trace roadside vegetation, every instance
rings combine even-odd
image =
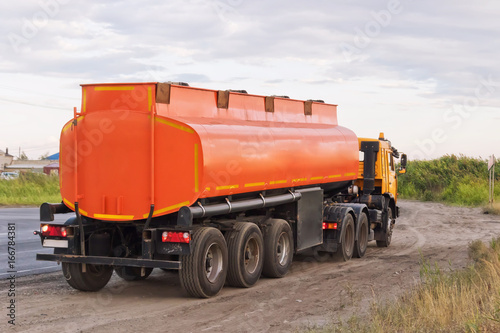
[[[59,191],[59,176],[48,176],[44,174],[36,173],[25,173],[19,175],[19,177],[15,179],[5,180],[0,180],[0,206],[23,205],[35,205],[37,206],[44,202],[61,202],[61,197]]]
[[[403,199],[415,199],[425,201],[435,201],[442,202],[464,206],[485,206],[488,202],[488,177],[487,162],[484,160],[463,156],[447,155],[433,160],[413,161],[409,161],[407,167],[407,173],[398,177],[398,191]],[[500,201],[500,166],[495,169],[495,201]]]
[[[450,272],[444,272],[438,267],[423,260],[420,273],[421,283],[395,301],[391,302],[378,302],[373,304],[369,314],[363,319],[356,317],[352,317],[345,323],[320,329],[313,329],[309,331],[318,333],[335,332],[462,332],[500,332],[500,238],[492,240],[489,246],[480,241],[473,242],[469,247],[470,266],[462,270]]]

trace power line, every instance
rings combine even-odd
[[[35,94],[43,96],[47,96],[65,99],[72,100],[78,100],[78,98],[74,98],[65,96],[61,96],[43,93],[32,91],[15,87],[6,86],[4,85],[0,85],[0,88],[16,91],[26,92],[31,94]]]
[[[20,149],[24,152],[34,151],[39,150],[53,149],[57,148],[58,151],[59,145],[57,144],[53,146],[47,146],[39,148],[34,148]]]
[[[69,106],[68,108],[64,107],[50,106],[39,104],[13,100],[2,97],[0,97],[0,100],[16,104],[20,104],[39,107],[50,109],[62,110],[67,111],[71,110],[71,108]]]

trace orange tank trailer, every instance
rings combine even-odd
[[[337,106],[318,102],[293,100],[287,98],[259,96],[236,92],[211,90],[164,83],[129,83],[125,84],[98,84],[82,85],[82,108],[62,129],[60,144],[60,183],[63,202],[72,210],[77,201],[81,215],[101,220],[118,221],[141,220],[148,217],[151,205],[154,205],[154,217],[176,212],[182,207],[195,204],[199,199],[225,196],[283,188],[295,188],[303,186],[351,181],[358,179],[358,139],[352,131],[337,124]]]

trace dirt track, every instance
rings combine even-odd
[[[393,298],[418,281],[421,256],[446,268],[457,268],[467,265],[467,245],[471,240],[480,239],[487,241],[500,234],[500,220],[499,216],[483,215],[479,209],[450,207],[439,204],[405,201],[400,203],[402,216],[397,221],[392,243],[389,248],[381,249],[370,243],[365,258],[342,262],[306,256],[295,258],[291,272],[283,279],[262,279],[251,289],[224,288],[217,297],[210,299],[191,299],[186,297],[182,291],[176,274],[156,270],[146,281],[124,282],[114,275],[108,286],[98,293],[86,293],[75,291],[67,285],[61,273],[56,273],[20,278],[16,281],[16,326],[5,329],[7,325],[6,309],[2,304],[1,332],[137,332],[142,330],[152,332],[288,332],[316,325],[321,325],[367,311],[372,300]],[[0,281],[0,289],[6,301],[7,281]]]

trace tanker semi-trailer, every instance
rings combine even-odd
[[[58,204],[44,203],[40,209],[41,226],[38,234],[44,247],[54,248],[54,254],[37,254],[37,260],[61,262],[64,276],[73,288],[84,291],[97,291],[106,285],[114,271],[126,281],[146,279],[154,268],[178,270],[181,284],[188,294],[197,297],[215,296],[225,284],[238,287],[252,287],[262,275],[278,278],[287,275],[294,254],[309,250],[337,254],[345,260],[364,255],[369,241],[374,240],[383,248],[390,244],[395,220],[399,214],[397,203],[397,172],[405,172],[406,155],[401,156],[400,170],[396,170],[395,159],[400,155],[382,135],[377,139],[358,139],[353,132],[337,124],[337,106],[311,100],[305,101],[293,100],[286,97],[249,95],[244,91],[217,91],[190,87],[183,83],[90,84],[82,86],[82,103],[80,112],[74,109],[73,118],[62,129],[60,141],[60,187],[62,202]],[[56,213],[76,213],[63,225],[50,223]]]

